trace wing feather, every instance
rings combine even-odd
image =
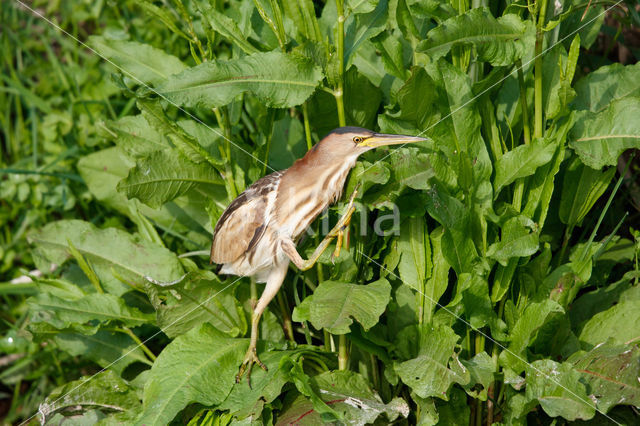
[[[243,254],[254,247],[261,239],[266,228],[268,201],[268,194],[277,189],[277,183],[282,172],[276,172],[257,181],[248,188],[233,201],[222,214],[215,227],[211,253],[211,261],[218,264],[234,262]]]

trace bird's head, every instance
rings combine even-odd
[[[314,147],[334,156],[347,157],[357,156],[365,152],[378,147],[392,145],[426,141],[427,139],[421,137],[402,135],[377,133],[367,129],[356,127],[342,127],[333,130]]]

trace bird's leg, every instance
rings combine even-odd
[[[266,365],[262,363],[257,354],[257,343],[259,332],[258,328],[260,319],[267,306],[277,293],[283,282],[287,271],[287,263],[275,266],[273,271],[269,274],[265,288],[252,313],[251,333],[250,344],[236,377],[236,383],[239,383],[245,372],[247,373],[247,382],[250,388],[250,378],[253,365],[256,362],[263,370],[267,371]]]
[[[285,253],[296,266],[300,270],[305,271],[314,266],[318,259],[326,249],[333,239],[337,237],[337,244],[332,257],[339,255],[342,244],[344,231],[349,224],[355,209],[353,205],[355,197],[357,193],[357,188],[351,196],[346,212],[334,227],[321,242],[311,255],[307,260],[303,259],[298,252],[294,242],[289,239],[282,239],[282,248]]]

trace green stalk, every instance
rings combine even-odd
[[[293,342],[294,340],[293,330],[291,318],[288,312],[284,298],[280,290],[277,294],[277,299],[283,320],[283,328],[287,339]]]
[[[263,170],[262,174],[265,175],[267,170],[267,168],[270,152],[271,144],[273,136],[273,127],[275,115],[275,109],[269,109],[269,131],[267,135],[267,143],[263,165]]]
[[[236,198],[238,194],[231,167],[231,159],[230,136],[231,132],[228,123],[228,117],[224,109],[222,114],[219,108],[212,108],[219,126],[222,130],[225,138],[225,148],[221,149],[225,162],[225,178],[227,181],[227,185],[229,193],[229,198],[232,200]]]
[[[547,7],[547,0],[541,0],[537,20],[537,26],[535,48],[534,78],[535,104],[534,138],[541,138],[543,135],[543,130],[542,79],[542,54],[544,35],[543,29],[544,25]]]
[[[323,335],[324,347],[325,351],[330,352],[332,351],[331,339],[331,335],[330,334],[327,330],[323,330]]]
[[[276,22],[270,17],[264,8],[259,0],[254,0],[254,4],[263,20],[271,29],[274,33],[278,41],[280,47],[283,52],[285,51],[285,44],[286,36],[284,30],[283,22],[280,9],[276,1],[270,0],[272,11],[275,17]]]
[[[199,64],[207,58],[202,47],[202,44],[196,34],[191,17],[191,15],[187,10],[183,4],[181,0],[174,0],[178,10],[183,19],[187,22],[188,28],[187,32],[191,38],[189,42],[190,51],[196,63]],[[198,50],[200,57],[198,57],[197,53],[193,49],[194,43]]]
[[[568,247],[569,240],[570,240],[573,229],[573,225],[566,227],[560,253],[559,254],[557,266],[561,265],[563,262],[566,255],[566,251]]]
[[[526,89],[524,81],[522,61],[519,59],[516,63],[517,73],[520,91],[520,101],[522,113],[523,122],[523,126],[524,140],[525,144],[529,144],[531,141],[530,126],[527,103],[526,100]]]
[[[304,123],[305,135],[307,146],[307,150],[311,150],[312,146],[312,142],[310,126],[308,112],[308,107],[307,102],[303,102],[303,119]]]
[[[142,349],[152,362],[155,362],[156,358],[155,354],[140,340],[138,336],[133,333],[131,329],[127,327],[123,327],[121,328],[119,327],[114,330],[126,334],[133,339],[136,344]]]
[[[334,96],[336,100],[339,123],[341,127],[346,126],[345,112],[344,107],[344,26],[345,17],[344,14],[344,5],[343,0],[336,0],[337,13],[338,17],[337,44],[337,51],[339,64],[338,77],[338,87],[334,92]],[[340,370],[346,370],[348,366],[347,340],[346,335],[342,334],[339,338],[338,358]]]
[[[339,370],[346,370],[348,366],[347,340],[345,334],[341,334],[339,337],[339,349],[338,356]]]
[[[588,251],[594,240],[597,232],[605,215],[609,208],[613,199],[615,196],[627,172],[629,167],[633,160],[636,154],[633,154],[627,163],[607,201],[607,202],[602,210],[597,222],[590,236],[587,244],[584,248],[579,260],[583,261],[587,255]]]
[[[283,20],[282,12],[278,3],[278,1],[274,0],[270,0],[272,11],[274,15],[277,32],[278,40],[281,48],[284,52],[286,49],[286,35],[284,27]]]
[[[337,106],[339,123],[340,126],[346,126],[346,123],[343,96],[344,96],[344,21],[345,21],[343,0],[336,0],[338,19],[338,28],[336,36],[337,38],[337,52],[339,64],[338,77],[338,86],[334,93],[334,98],[335,96]]]

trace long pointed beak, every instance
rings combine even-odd
[[[358,145],[365,146],[374,148],[382,146],[411,143],[425,141],[429,139],[415,136],[400,135],[390,134],[383,134],[377,133],[372,136],[365,139]]]

